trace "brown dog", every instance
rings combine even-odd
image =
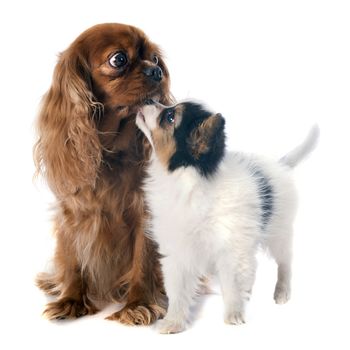
[[[170,102],[168,71],[157,46],[150,42],[144,33],[135,27],[119,24],[102,24],[93,27],[82,33],[60,57],[55,70],[51,87],[44,98],[38,121],[39,139],[35,147],[35,158],[38,170],[47,180],[57,199],[57,209],[54,222],[57,245],[54,260],[55,270],[51,275],[41,274],[37,281],[39,287],[49,294],[57,296],[57,300],[48,304],[44,314],[50,319],[73,318],[98,312],[93,301],[111,301],[126,302],[126,307],[108,318],[128,324],[150,324],[164,314],[167,299],[162,291],[162,282],[155,245],[144,235],[146,212],[141,185],[144,174],[144,162],[147,157],[143,134],[135,127],[135,117],[138,106],[143,105],[147,99],[156,99],[165,104]]]

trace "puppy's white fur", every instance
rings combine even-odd
[[[202,176],[192,167],[180,168],[170,173],[158,159],[154,150],[148,169],[148,176],[144,185],[147,201],[152,214],[151,235],[159,245],[160,253],[164,256],[161,261],[164,277],[165,288],[169,299],[169,307],[166,317],[159,322],[159,330],[163,333],[176,333],[185,329],[189,318],[190,307],[197,290],[199,277],[212,273],[218,274],[225,306],[224,321],[230,324],[244,324],[245,301],[249,298],[255,277],[257,247],[264,244],[278,264],[278,278],[273,299],[279,304],[287,302],[290,296],[293,221],[296,210],[296,193],[291,176],[291,166],[295,166],[315,145],[318,135],[317,126],[312,131],[305,142],[279,162],[256,156],[237,153],[227,153],[214,176],[207,178]],[[261,220],[262,212],[256,169],[262,172],[268,179],[273,192],[273,208],[271,217],[263,229]],[[158,108],[149,105],[137,119],[138,126],[145,131],[151,142],[151,133],[147,132],[155,127],[154,120]]]

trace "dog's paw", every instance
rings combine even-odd
[[[99,311],[87,298],[83,300],[77,300],[66,297],[68,298],[63,298],[54,302],[47,304],[46,308],[43,314],[45,317],[51,320],[55,320],[72,319],[81,317],[87,315],[91,315],[96,313]]]
[[[46,273],[40,273],[42,274],[38,274],[35,281],[37,286],[47,294],[50,295],[54,296],[58,296],[60,293],[58,286],[55,282],[53,277]]]
[[[162,334],[172,334],[179,333],[185,330],[186,329],[186,325],[185,322],[182,322],[170,320],[165,318],[166,319],[159,320],[157,323],[156,327],[158,332]]]
[[[282,286],[276,285],[275,291],[274,294],[274,299],[277,305],[278,304],[284,304],[288,302],[290,298],[290,289],[284,286]]]
[[[155,304],[151,305],[145,304],[137,304],[136,303],[127,305],[121,310],[107,317],[106,319],[111,320],[115,320],[127,325],[149,325],[153,323],[157,320],[165,315],[165,309]]]
[[[245,324],[245,321],[244,316],[242,312],[231,312],[231,313],[226,314],[224,319],[225,323],[229,324],[238,325]]]

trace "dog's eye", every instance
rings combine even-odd
[[[174,110],[170,110],[168,111],[167,111],[166,115],[166,119],[169,124],[173,124],[175,121],[175,114]]]
[[[153,57],[153,62],[157,65],[159,63],[159,59],[158,58],[155,54]]]
[[[110,65],[115,68],[120,68],[124,66],[125,66],[128,61],[126,54],[122,52],[117,52],[119,53],[114,54],[109,60]]]

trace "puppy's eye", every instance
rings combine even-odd
[[[166,116],[166,120],[169,124],[173,124],[175,121],[175,114],[174,110],[169,110],[168,112],[167,110]]]
[[[159,63],[159,59],[158,58],[155,54],[153,57],[153,62],[157,65]]]
[[[110,65],[115,68],[120,68],[126,65],[128,61],[126,54],[122,52],[117,52],[119,53],[114,54],[109,60]]]

